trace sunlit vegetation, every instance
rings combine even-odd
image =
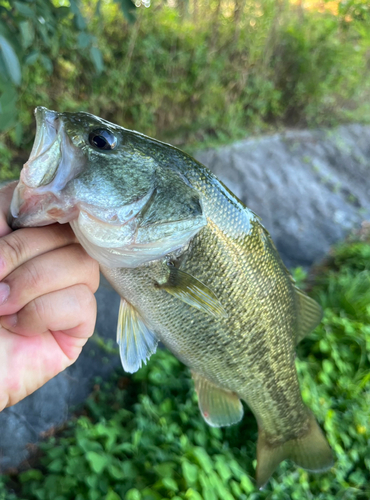
[[[0,143],[11,151],[10,160],[5,153],[1,170],[4,179],[27,154],[34,132],[33,107],[42,105],[59,110],[86,110],[123,125],[180,145],[198,144],[210,141],[223,142],[271,127],[290,126],[319,126],[351,121],[368,121],[370,117],[370,16],[367,1],[336,2],[337,10],[312,8],[304,2],[296,4],[273,0],[225,0],[157,1],[149,8],[142,7],[135,9],[136,22],[129,24],[122,11],[122,4],[130,1],[115,3],[111,0],[62,2],[46,0],[9,2],[0,0],[0,35],[12,45],[19,62],[20,73],[9,70],[4,62],[4,49],[0,54],[0,131]],[[8,65],[13,61],[8,50]]]

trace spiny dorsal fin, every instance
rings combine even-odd
[[[322,472],[332,467],[334,463],[332,451],[313,414],[310,411],[309,418],[309,430],[305,435],[298,438],[289,440],[276,446],[270,445],[267,441],[263,429],[259,428],[259,434],[257,446],[257,464],[256,477],[257,487],[261,489],[263,488],[280,462],[286,459],[291,459],[296,465],[312,472]]]
[[[227,317],[227,313],[213,291],[200,281],[189,274],[169,264],[170,274],[168,280],[164,285],[158,285],[172,295],[193,307],[216,317]]]
[[[243,416],[243,407],[239,398],[235,393],[221,389],[202,376],[192,371],[192,376],[194,381],[195,387],[198,397],[198,404],[203,417],[208,424],[214,427],[217,427],[233,425],[241,420]]]
[[[295,289],[298,306],[298,326],[296,340],[296,345],[307,335],[320,323],[323,314],[321,306],[314,300],[306,295],[306,294],[295,286]]]
[[[129,373],[135,373],[142,365],[142,363],[146,364],[146,360],[150,358],[151,355],[155,353],[157,347],[158,341],[154,333],[149,330],[135,308],[123,299],[121,297],[117,328],[117,342],[119,346],[121,360],[124,370]]]

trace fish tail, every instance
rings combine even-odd
[[[332,451],[313,414],[309,414],[309,431],[304,435],[277,445],[270,445],[266,439],[264,431],[260,428],[257,447],[257,462],[256,479],[257,487],[262,489],[280,462],[286,459],[291,459],[296,465],[313,472],[322,472],[332,467],[334,462]]]

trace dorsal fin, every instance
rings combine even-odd
[[[117,342],[119,346],[121,360],[124,370],[129,373],[135,373],[150,357],[156,351],[158,340],[155,335],[145,324],[140,315],[134,307],[121,297],[117,328]]]
[[[196,278],[172,265],[169,265],[170,272],[168,280],[165,284],[158,286],[172,295],[193,307],[216,317],[227,317],[227,314],[219,300],[212,290]]]
[[[198,397],[198,404],[203,417],[208,424],[214,427],[217,427],[233,425],[241,420],[243,416],[243,407],[239,398],[235,393],[222,389],[211,382],[201,375],[194,372],[191,373],[194,381],[195,387]]]
[[[295,289],[298,307],[298,326],[296,338],[296,345],[307,335],[320,323],[323,314],[321,306],[313,299],[309,297],[301,290],[294,285],[294,289]]]

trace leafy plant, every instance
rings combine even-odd
[[[81,0],[58,1],[46,0],[19,0],[12,2],[1,0],[0,5],[0,132],[14,126],[18,117],[15,111],[22,81],[22,69],[33,66],[38,63],[43,67],[47,75],[52,74],[60,49],[79,49],[91,61],[97,73],[101,73],[103,69],[103,62],[97,39],[88,29],[88,24],[81,10]],[[135,18],[133,11],[135,7],[131,0],[117,0],[126,16],[132,22]],[[97,15],[100,8],[100,1],[97,8]]]
[[[125,1],[76,0],[69,2],[58,0],[14,1],[0,0],[0,117],[0,131],[7,131],[1,139],[16,160],[27,156],[34,133],[33,109],[39,105],[62,111],[88,111],[110,120],[179,145],[204,144],[226,142],[257,130],[284,125],[306,126],[331,125],[352,120],[366,122],[370,121],[369,84],[370,28],[367,14],[357,15],[358,9],[366,13],[367,5],[360,0],[340,3],[339,14],[304,10],[287,2],[264,0],[259,2],[235,1],[234,9],[228,0],[219,0],[170,3],[158,0],[148,9],[135,9],[137,23],[129,25],[122,14]]]

